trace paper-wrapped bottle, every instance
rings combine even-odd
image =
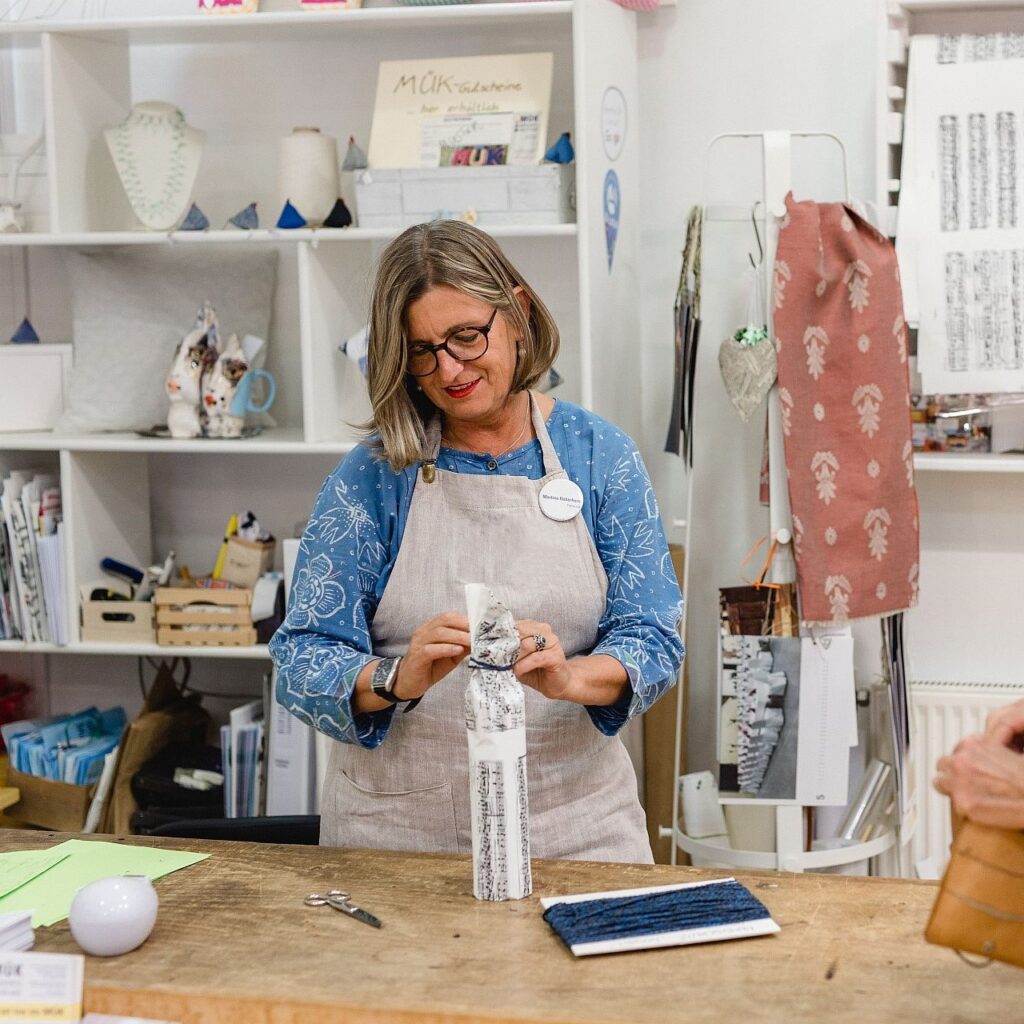
[[[527,787],[525,704],[523,688],[511,669],[519,653],[519,639],[511,612],[497,601],[487,585],[469,584],[466,591],[471,637],[471,676],[465,699],[469,760],[474,880],[474,895],[480,900],[521,899],[532,892]]]

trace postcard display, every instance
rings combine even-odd
[[[465,586],[472,642],[470,683],[466,691],[465,706],[468,741],[472,832],[474,896],[484,900],[522,899],[532,893],[527,788],[525,702],[523,688],[511,669],[519,653],[519,639],[511,612],[497,601],[487,585],[473,584]]]

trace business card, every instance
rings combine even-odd
[[[75,1024],[81,1019],[84,970],[84,959],[83,955],[34,952],[0,952],[0,1022],[7,1024]]]

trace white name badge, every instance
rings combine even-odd
[[[569,479],[562,478],[547,482],[540,492],[539,503],[542,513],[550,519],[557,521],[569,521],[580,513],[584,502],[583,492],[577,484]]]

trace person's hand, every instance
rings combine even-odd
[[[951,797],[955,811],[980,824],[1013,829],[1024,828],[1024,756],[987,733],[970,736],[959,742],[952,755],[939,758],[934,786],[938,791]]]
[[[1001,745],[1010,747],[1018,751],[1024,752],[1024,698],[1012,704],[991,713],[987,718],[985,734]]]
[[[574,686],[573,675],[560,641],[549,624],[530,620],[521,620],[514,623],[521,639],[520,655],[513,668],[514,673],[520,682],[536,690],[551,699],[570,699]],[[543,637],[542,643],[538,645],[537,636]]]
[[[468,617],[464,614],[452,611],[441,614],[421,624],[413,633],[406,653],[400,662],[398,674],[391,692],[403,701],[421,697],[426,691],[453,671],[470,652],[471,644]]]

